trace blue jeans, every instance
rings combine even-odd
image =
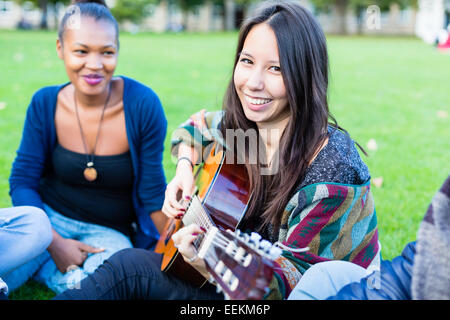
[[[178,278],[167,272],[161,271],[161,265],[162,255],[152,251],[142,249],[132,248],[119,251],[108,259],[92,274],[85,278],[76,288],[70,289],[56,296],[54,300],[213,300],[224,300],[223,293],[216,293],[216,287],[208,283],[199,288],[188,283]]]
[[[52,234],[50,222],[44,211],[38,208],[29,206],[19,206],[4,209],[0,209],[0,277],[3,277],[16,268],[33,259],[46,250],[52,239]],[[0,290],[6,291],[6,286],[3,285],[0,278]]]
[[[19,287],[31,278],[46,285],[52,290],[57,293],[61,293],[67,289],[73,288],[84,278],[95,271],[95,269],[114,253],[122,249],[133,247],[130,239],[120,232],[110,228],[94,224],[82,222],[65,217],[44,204],[44,208],[50,220],[53,229],[60,235],[65,238],[74,239],[94,247],[106,249],[99,253],[89,254],[82,266],[71,270],[65,273],[61,273],[56,266],[48,251],[46,251],[38,256],[33,260],[18,268],[7,275],[4,280],[8,285],[11,291]]]
[[[360,266],[350,262],[345,261],[335,260],[315,264],[308,269],[290,294],[287,300],[324,300],[337,294],[341,288],[352,282],[358,282],[363,278],[370,276],[371,272]]]

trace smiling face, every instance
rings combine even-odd
[[[62,41],[57,40],[57,50],[59,58],[63,60],[68,77],[71,82],[79,93],[91,96],[95,95],[99,95],[106,92],[110,81],[114,73],[117,63],[118,53],[116,31],[114,25],[105,20],[96,20],[91,17],[82,17],[81,23],[79,28],[67,28],[64,33]]]
[[[287,93],[281,72],[277,42],[275,34],[270,26],[265,23],[261,23],[253,27],[248,34],[245,40],[237,63],[235,67],[234,78],[234,84],[246,117],[251,121],[255,122],[259,127],[267,125],[276,126],[288,117],[290,113],[288,106],[288,102]]]

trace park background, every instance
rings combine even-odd
[[[371,173],[383,259],[391,259],[400,254],[406,243],[415,240],[419,225],[431,199],[450,172],[450,128],[449,124],[450,98],[449,82],[450,68],[450,54],[436,50],[439,28],[423,22],[420,31],[416,20],[412,27],[399,24],[397,33],[392,18],[393,11],[402,22],[419,19],[422,1],[317,0],[306,3],[319,18],[327,33],[331,72],[329,92],[330,111],[355,140],[365,148],[369,156],[361,155]],[[170,155],[170,137],[173,130],[193,113],[201,109],[218,110],[222,108],[222,98],[231,75],[234,51],[237,41],[237,27],[258,1],[235,1],[234,5],[241,13],[222,18],[219,28],[213,30],[189,27],[182,20],[183,5],[190,1],[171,1],[172,19],[165,20],[165,28],[154,30],[142,24],[147,18],[135,12],[153,13],[161,3],[136,0],[136,4],[150,3],[152,10],[143,11],[142,7],[127,5],[127,1],[116,0],[116,6],[124,4],[125,19],[121,18],[120,51],[116,74],[132,77],[154,89],[161,99],[168,121],[168,134],[165,142],[164,165],[167,181],[174,177],[175,165]],[[6,11],[1,11],[6,2],[19,6],[23,12],[39,12],[38,19],[26,21],[19,19],[16,25],[0,29],[0,207],[10,207],[8,177],[21,137],[25,113],[33,93],[43,86],[59,84],[67,81],[63,63],[57,58],[55,49],[56,33],[50,12],[53,2],[47,1],[46,25],[42,25],[42,2],[0,1],[0,26],[6,23]],[[33,281],[30,281],[10,295],[10,299],[48,299],[54,295],[51,291]],[[376,4],[380,11],[380,16],[375,16],[373,28],[368,24],[368,7]],[[204,3],[198,0],[196,5],[185,10],[200,19]],[[443,0],[428,0],[442,3],[442,29],[448,21],[448,8]],[[339,16],[341,2],[347,2],[345,19]],[[220,14],[224,14],[226,1],[222,1],[222,10],[216,9]],[[359,21],[359,27],[355,27],[354,21]],[[324,23],[325,16],[332,20]]]

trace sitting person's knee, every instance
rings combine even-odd
[[[50,244],[52,240],[52,227],[49,219],[46,213],[41,209],[36,207],[28,206],[21,207],[24,212],[24,214],[28,216],[27,219],[32,227],[29,229],[34,231],[30,233],[32,233],[36,240],[36,245],[39,245],[41,247],[47,248]]]
[[[24,243],[29,244],[29,247],[34,247],[33,251],[44,251],[50,244],[52,240],[52,227],[49,219],[46,213],[42,209],[32,206],[19,206],[6,209],[7,210],[8,224],[10,229],[18,232],[21,236],[21,241]]]

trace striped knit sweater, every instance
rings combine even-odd
[[[314,170],[307,175],[297,191],[289,201],[283,213],[281,227],[275,240],[290,248],[301,248],[310,247],[307,252],[296,253],[284,249],[281,256],[275,261],[276,267],[266,299],[285,299],[301,278],[302,274],[313,264],[330,260],[343,260],[355,263],[365,268],[370,266],[378,267],[380,262],[380,247],[378,239],[377,221],[373,198],[370,188],[370,177],[367,170],[365,181],[354,183],[357,179],[353,177],[349,180],[341,177],[342,172],[352,167],[351,163],[343,165],[342,162],[334,163],[336,157],[330,153],[324,152],[326,146],[319,154],[309,168],[316,167],[323,171],[328,171],[328,175],[314,177]],[[204,110],[194,115],[174,131],[172,135],[172,155],[177,156],[177,146],[182,142],[192,146],[201,154],[207,145],[215,140],[226,146],[217,131],[223,112],[206,112]],[[356,149],[352,143],[350,149],[356,156],[354,162],[359,162],[366,168],[357,154]],[[336,179],[329,178],[329,171],[337,171],[332,177],[340,176]],[[321,162],[329,165],[321,166]]]

